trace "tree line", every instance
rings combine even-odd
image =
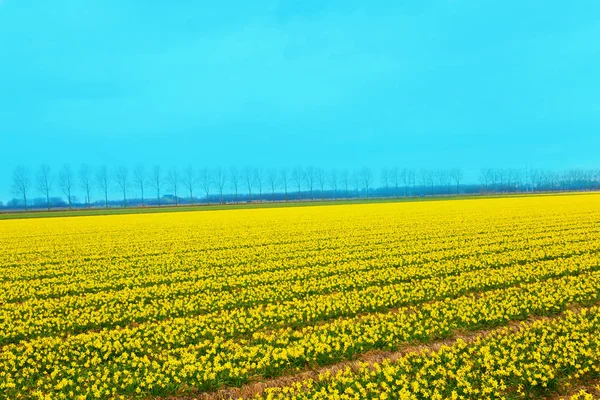
[[[287,168],[229,167],[205,168],[197,169],[191,166],[181,170],[175,167],[165,170],[158,164],[149,169],[139,165],[131,170],[123,165],[110,170],[106,165],[94,169],[85,163],[76,170],[66,163],[56,172],[47,164],[41,164],[33,174],[25,165],[15,168],[12,177],[12,187],[15,198],[7,206],[14,208],[29,208],[32,203],[30,197],[33,192],[38,194],[35,205],[43,201],[47,209],[57,206],[68,208],[100,206],[108,207],[116,202],[109,197],[114,193],[119,193],[119,206],[126,207],[131,205],[152,206],[205,203],[248,202],[304,200],[346,199],[355,198],[446,195],[466,193],[512,193],[529,191],[588,190],[597,188],[600,183],[600,171],[575,169],[559,172],[532,168],[516,169],[501,169],[485,168],[481,170],[478,183],[463,184],[464,174],[460,168],[445,169],[383,168],[374,173],[372,169],[365,167],[358,169],[326,169],[314,166]],[[76,192],[83,195],[83,202],[77,202]]]

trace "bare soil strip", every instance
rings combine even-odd
[[[264,394],[267,388],[284,387],[310,379],[317,380],[321,374],[328,372],[333,375],[339,371],[350,369],[355,372],[359,371],[361,364],[373,364],[380,363],[386,360],[393,362],[411,353],[422,353],[439,351],[442,346],[451,346],[459,340],[469,343],[503,330],[507,328],[515,332],[534,321],[545,321],[559,318],[563,316],[564,312],[551,316],[532,316],[525,320],[519,321],[512,321],[505,325],[497,328],[472,331],[457,331],[453,337],[427,343],[412,345],[404,345],[395,351],[388,351],[374,350],[358,355],[356,359],[342,362],[318,368],[303,371],[293,374],[254,382],[235,388],[224,388],[217,391],[199,393],[195,395],[177,396],[169,396],[168,400],[189,400],[196,399],[205,400],[250,399]],[[577,305],[572,305],[566,309],[578,313],[584,307]]]
[[[594,399],[600,399],[600,378],[596,378],[594,379],[583,379],[579,382],[568,387],[561,387],[560,391],[556,394],[546,398],[549,400],[567,400],[578,394],[583,391],[588,394],[593,396]]]

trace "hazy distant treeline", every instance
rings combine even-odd
[[[444,169],[385,168],[375,171],[367,167],[356,169],[326,169],[312,166],[291,168],[197,168],[189,167],[182,170],[175,168],[164,169],[158,165],[148,169],[141,165],[131,170],[123,166],[112,168],[105,166],[93,168],[85,164],[74,170],[68,163],[55,172],[48,164],[43,164],[33,171],[23,165],[14,169],[12,177],[12,186],[14,198],[5,205],[0,202],[1,207],[13,209],[37,207],[53,208],[133,206],[152,206],[209,203],[227,203],[275,201],[342,199],[378,197],[422,196],[480,193],[508,193],[546,191],[596,190],[600,185],[600,170],[588,170],[576,169],[559,172],[531,168],[515,169],[501,169],[485,168],[481,170],[478,183],[463,184],[463,173],[460,168]],[[119,193],[118,198],[113,198],[115,193]]]

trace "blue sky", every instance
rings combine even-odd
[[[443,1],[267,0],[245,1],[65,0],[0,0],[0,199],[11,197],[10,176],[15,165],[26,164],[33,170],[44,161],[57,168],[65,162],[116,165],[155,164],[185,166],[247,165],[268,166],[318,165],[325,167],[369,166],[462,167],[474,180],[480,167],[521,167],[527,163],[543,168],[600,166],[600,2],[447,0]]]

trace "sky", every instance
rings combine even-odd
[[[482,167],[534,167],[551,169],[600,167],[600,2],[595,0],[565,1],[405,0],[401,1],[315,0],[175,0],[0,0],[0,200],[12,197],[11,174],[16,165],[27,165],[33,173],[42,162],[58,170],[63,163],[99,165],[227,166],[275,167],[313,165],[327,168],[403,166],[418,168],[461,167],[473,181]]]

